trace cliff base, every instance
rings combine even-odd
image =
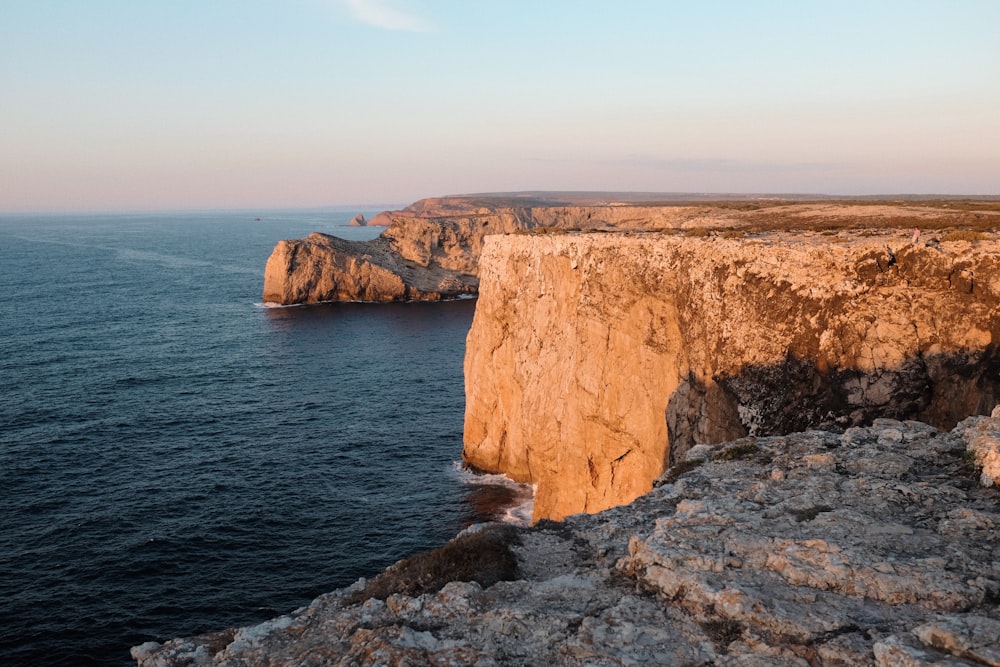
[[[876,418],[916,419],[947,429],[970,414],[986,414],[1000,399],[1000,245],[994,232],[954,236],[926,233],[915,242],[911,231],[873,226],[867,229],[763,232],[734,231],[574,233],[488,237],[480,260],[480,291],[465,357],[466,405],[463,459],[477,468],[537,485],[534,519],[558,519],[579,512],[595,512],[630,501],[649,490],[654,479],[693,446],[749,436],[777,435],[813,428],[841,428],[869,424]]]

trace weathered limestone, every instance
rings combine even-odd
[[[409,578],[399,578],[396,592],[364,581],[321,597],[300,610],[256,626],[133,648],[139,667],[221,665],[490,665],[503,666],[664,665],[908,666],[1000,664],[1000,500],[997,487],[980,487],[978,471],[965,454],[968,441],[1000,426],[999,417],[967,419],[951,432],[940,432],[925,423],[879,419],[870,427],[852,427],[841,433],[818,431],[700,446],[632,505],[521,529],[482,527],[505,537],[517,565],[516,579],[496,583],[442,582],[415,594]]]
[[[280,241],[276,246],[265,267],[263,298],[266,303],[291,304],[340,301],[438,300],[476,293],[479,257],[485,236],[492,234],[507,234],[535,229],[556,229],[665,228],[699,218],[705,208],[674,206],[666,207],[606,206],[486,207],[476,206],[457,199],[422,200],[402,211],[381,213],[365,224],[362,216],[351,223],[388,226],[379,238],[366,242],[354,242],[315,232],[305,239]]]
[[[981,469],[981,484],[988,487],[1000,483],[1000,406],[993,410],[990,420],[981,420],[975,423],[975,427],[964,432],[967,442],[967,453],[972,459],[977,468]]]
[[[406,284],[400,274],[384,265],[388,255],[383,244],[364,244],[314,232],[306,239],[279,242],[267,261],[265,272],[263,298],[265,302],[283,304],[339,300],[386,301],[419,298],[424,292]]]
[[[501,544],[516,559],[516,578],[498,581],[467,572],[456,582],[425,580],[412,560],[266,624],[132,649],[140,665],[740,665],[1000,665],[1000,512],[997,493],[1000,412],[963,421],[943,434],[968,414],[989,412],[1000,397],[1000,249],[995,232],[980,221],[974,235],[925,234],[916,245],[894,206],[795,205],[747,211],[707,207],[665,207],[662,219],[643,206],[468,208],[469,202],[426,199],[376,241],[349,247],[322,236],[276,249],[275,293],[297,302],[335,298],[442,298],[444,280],[464,274],[470,292],[483,285],[466,357],[466,461],[537,485],[536,519],[566,517],[561,525],[541,520]],[[975,211],[957,215],[907,207],[906,214],[939,225],[981,215]],[[873,220],[867,229],[843,229],[860,216]],[[460,559],[475,565],[479,551]]]
[[[908,229],[913,226],[990,228],[1000,223],[1000,207],[990,202],[806,202],[772,198],[702,202],[664,194],[582,193],[517,193],[456,196],[420,200],[400,211],[385,211],[367,221],[367,225],[388,227],[381,238],[363,243],[344,243],[320,235],[278,243],[265,276],[264,301],[285,304],[340,300],[448,299],[476,292],[479,259],[484,237],[491,234],[564,232],[570,230],[617,231],[684,230],[691,232],[726,229],[751,231],[809,229],[880,228]],[[354,271],[384,276],[384,282],[351,275]],[[288,260],[301,255],[302,262]]]
[[[666,465],[694,444],[718,442],[742,436],[786,433],[812,427],[861,425],[878,416],[917,418],[947,428],[966,415],[986,412],[1000,397],[1000,243],[995,239],[913,245],[906,230],[877,232],[682,234],[577,234],[487,237],[480,264],[480,294],[465,361],[467,402],[464,459],[475,467],[536,484],[535,518],[560,518],[578,512],[592,512],[628,502],[647,491]]]

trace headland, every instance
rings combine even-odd
[[[140,665],[324,664],[639,665],[1000,665],[1000,408],[1000,202],[960,200],[834,200],[826,198],[662,198],[604,193],[559,196],[531,194],[426,199],[394,215],[382,238],[356,245],[323,237],[281,242],[268,263],[264,299],[275,301],[438,299],[478,293],[477,313],[467,341],[464,458],[474,467],[537,484],[534,527],[477,526],[435,552],[419,555],[266,624],[132,649]]]

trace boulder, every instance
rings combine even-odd
[[[450,665],[667,665],[908,666],[1000,664],[1000,508],[997,488],[981,488],[965,456],[965,432],[979,429],[977,418],[948,433],[922,423],[884,419],[839,433],[819,431],[747,439],[700,448],[697,455],[657,480],[652,491],[628,506],[524,528],[491,525],[475,527],[440,550],[403,561],[376,578],[317,598],[309,605],[259,625],[134,647],[132,653],[140,667],[195,665]]]

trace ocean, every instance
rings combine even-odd
[[[523,491],[496,478],[476,478],[460,469],[464,399],[462,360],[475,302],[319,305],[270,309],[260,302],[264,264],[276,241],[320,231],[358,240],[372,238],[382,230],[345,225],[361,209],[308,211],[224,212],[0,217],[0,577],[0,665],[129,665],[132,645],[260,622],[306,604],[316,596],[373,574],[401,558],[438,546],[472,523],[498,518],[523,499]]]

